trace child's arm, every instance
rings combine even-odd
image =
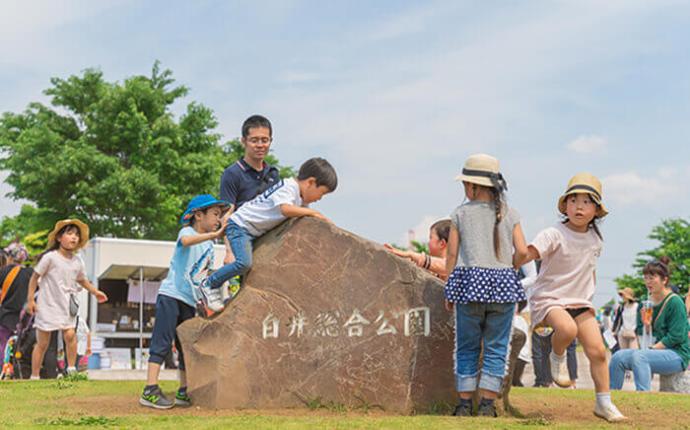
[[[535,247],[527,245],[521,226],[519,223],[514,226],[513,233],[513,243],[514,247],[513,262],[513,267],[517,270],[523,265],[534,260],[538,260],[540,258],[539,253]]]
[[[459,233],[455,225],[451,224],[446,250],[446,273],[449,274],[453,271],[457,262],[457,256],[460,240]]]
[[[184,236],[180,238],[180,242],[183,246],[187,247],[191,246],[210,240],[214,240],[217,238],[223,237],[227,224],[229,218],[224,218],[221,222],[221,226],[215,231],[206,233],[202,233],[191,235]]]
[[[313,209],[305,207],[297,206],[289,204],[281,204],[280,207],[282,215],[289,218],[301,217],[305,216],[309,216],[321,219],[330,223],[332,223],[332,221],[319,212]]]
[[[28,292],[27,297],[27,312],[30,314],[35,314],[37,306],[34,298],[37,287],[39,277],[38,273],[34,271],[30,279]]]
[[[76,281],[80,285],[90,293],[96,297],[99,303],[105,303],[108,299],[107,295],[103,292],[95,288],[91,282],[85,278]]]

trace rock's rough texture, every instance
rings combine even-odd
[[[660,392],[668,392],[683,393],[690,394],[690,371],[685,371],[667,375],[660,375]]]
[[[217,408],[278,408],[298,406],[313,402],[382,408],[389,411],[412,413],[454,401],[452,314],[443,308],[443,283],[415,266],[386,252],[382,247],[317,219],[304,218],[282,224],[255,243],[254,264],[237,298],[215,319],[208,321],[196,318],[181,325],[177,330],[184,348],[190,392],[196,404]]]

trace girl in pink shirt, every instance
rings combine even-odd
[[[572,385],[567,369],[566,358],[566,349],[577,336],[590,362],[591,375],[595,385],[596,396],[595,415],[613,423],[626,419],[611,401],[608,370],[605,346],[596,320],[592,300],[596,283],[596,261],[602,249],[602,238],[596,223],[608,214],[602,202],[601,182],[590,173],[581,173],[572,177],[565,192],[559,199],[558,209],[564,217],[563,222],[541,231],[528,247],[525,243],[516,243],[516,253],[521,256],[521,264],[537,259],[543,261],[530,298],[531,317],[533,326],[545,325],[553,328],[551,362],[551,371],[554,382],[561,387],[568,387]]]

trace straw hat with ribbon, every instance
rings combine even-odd
[[[620,296],[625,300],[634,301],[635,299],[634,291],[631,288],[627,287],[623,289],[618,291],[619,296]]]
[[[70,225],[74,225],[79,230],[80,234],[80,241],[77,247],[77,249],[83,248],[87,243],[89,239],[89,229],[88,225],[77,219],[65,219],[57,222],[53,230],[49,233],[48,238],[48,248],[52,248],[56,242],[56,236],[59,231],[66,226]]]
[[[558,204],[558,209],[562,214],[566,215],[566,197],[573,194],[586,193],[590,195],[592,199],[598,206],[596,216],[602,218],[609,214],[602,201],[602,185],[598,178],[589,173],[584,172],[577,174],[570,179],[566,190],[559,199]]]
[[[503,177],[499,170],[499,163],[497,159],[487,154],[474,154],[467,158],[460,175],[456,176],[456,180],[475,184],[488,187],[492,187],[502,191],[507,191],[507,183]]]

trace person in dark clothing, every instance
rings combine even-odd
[[[4,352],[6,342],[15,331],[19,318],[20,313],[27,299],[28,285],[34,270],[30,268],[20,267],[16,276],[9,286],[0,305],[0,351]],[[4,285],[14,267],[19,267],[13,263],[0,268],[0,285]]]

